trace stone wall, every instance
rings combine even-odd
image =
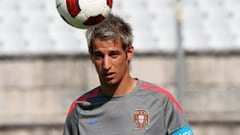
[[[65,119],[65,115],[71,102],[87,90],[92,88],[98,84],[98,79],[94,68],[92,64],[86,56],[67,57],[37,57],[31,58],[27,57],[13,58],[0,58],[0,135],[58,135],[62,133],[62,126]],[[228,135],[226,134],[236,135],[240,134],[240,77],[240,70],[237,69],[240,67],[240,56],[228,54],[229,55],[187,55],[185,64],[186,70],[186,90],[184,91],[183,104],[186,114],[193,128],[195,135]],[[174,56],[136,56],[131,65],[131,72],[132,76],[158,84],[171,92],[177,97],[176,78],[176,60]]]

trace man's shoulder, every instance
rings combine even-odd
[[[139,87],[141,90],[141,91],[145,92],[150,93],[155,97],[159,98],[161,101],[165,101],[167,100],[174,104],[178,109],[179,110],[182,112],[183,111],[181,106],[173,95],[167,90],[153,83],[141,80],[139,81],[141,82]]]
[[[167,98],[170,94],[171,96],[170,92],[165,89],[164,88],[157,85],[153,83],[141,80],[140,79],[140,83],[139,88],[144,91],[156,93],[155,94],[157,93],[161,95],[167,96]]]
[[[83,94],[78,98],[74,101],[86,101],[88,99],[98,95],[100,92],[100,87],[99,86],[95,88],[90,90]]]
[[[87,100],[96,96],[100,93],[100,87],[97,87],[93,89],[88,91],[89,92],[87,92],[83,94],[79,97],[73,101],[69,109],[67,114],[69,115],[70,114],[73,112],[77,105],[78,104],[82,102],[87,101]]]

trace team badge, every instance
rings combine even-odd
[[[148,128],[149,122],[149,113],[145,110],[138,110],[134,113],[133,118],[133,120],[135,125],[137,129],[144,129]]]

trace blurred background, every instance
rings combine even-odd
[[[152,82],[170,91],[184,107],[185,113],[193,129],[195,135],[240,135],[240,71],[237,67],[240,67],[240,0],[119,0],[115,0],[112,11],[126,19],[133,26],[135,38],[134,43],[136,54],[131,66],[131,72],[132,76]],[[23,0],[19,1],[9,0],[0,0],[0,135],[57,135],[62,134],[63,126],[67,111],[72,101],[88,90],[99,84],[94,67],[89,60],[86,42],[84,35],[85,31],[71,27],[62,20],[56,10],[55,0]]]

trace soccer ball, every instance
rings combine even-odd
[[[90,27],[94,26],[101,23],[102,22],[108,17],[111,12],[112,7],[113,3],[113,0],[56,0],[57,11],[63,19],[66,22],[72,26],[82,29],[86,29]]]

